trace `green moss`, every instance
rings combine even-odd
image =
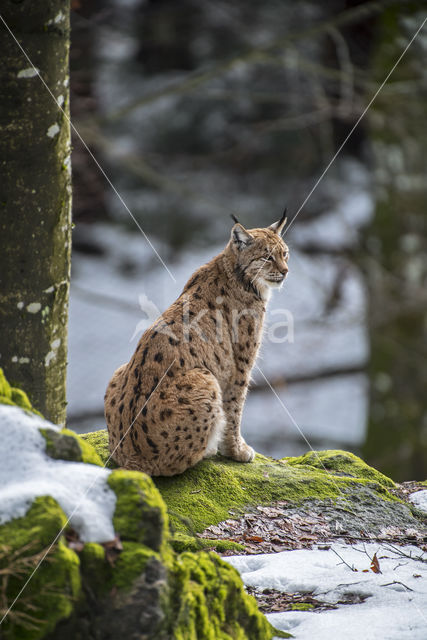
[[[26,393],[20,389],[12,388],[12,394],[11,398],[13,403],[16,405],[29,411],[33,411],[33,409]]]
[[[320,500],[330,498],[335,499],[355,484],[369,484],[370,480],[363,478],[355,479],[333,475],[322,469],[317,469],[304,465],[290,465],[286,462],[276,461],[257,455],[253,463],[246,465],[219,457],[203,462],[179,476],[154,479],[168,507],[171,521],[175,529],[192,534],[203,531],[206,527],[224,520],[243,511],[246,506],[268,504],[280,500],[285,500],[298,503],[306,499],[313,498]],[[376,484],[375,488],[385,493],[387,498],[392,498],[382,486]]]
[[[68,548],[61,537],[55,542],[56,537],[66,522],[66,516],[52,497],[40,497],[35,500],[25,516],[15,519],[0,526],[0,573],[8,577],[0,583],[0,615],[4,607],[4,613],[18,595],[19,596],[2,626],[3,640],[38,640],[54,629],[58,621],[70,615],[81,592],[81,584],[79,568],[79,559],[75,552]],[[44,558],[23,591],[19,593],[43,557]]]
[[[170,637],[177,640],[267,640],[275,636],[290,637],[274,630],[267,620],[259,611],[255,599],[245,592],[239,575],[236,570],[213,553],[201,552],[197,554],[184,553],[177,557],[173,571],[173,590],[170,601],[172,608],[168,616],[171,622]]]
[[[148,548],[138,543],[130,542],[123,542],[123,550],[120,554],[115,564],[113,573],[109,586],[121,589],[126,589],[130,587],[135,579],[142,574],[149,559],[154,558],[159,559],[159,555]]]
[[[105,429],[97,431],[88,433],[80,435],[81,439],[86,442],[94,448],[97,452],[103,464],[107,464],[108,468],[117,468],[117,464],[111,459],[109,460],[110,456],[107,431]]]
[[[79,555],[81,566],[82,581],[86,588],[89,587],[93,593],[97,596],[104,594],[107,590],[107,586],[110,580],[112,568],[107,562],[105,556],[105,549],[101,544],[95,543],[86,543]]]
[[[187,551],[192,551],[194,552],[206,549],[215,550],[220,553],[229,550],[234,551],[237,553],[245,550],[244,546],[236,542],[228,540],[208,539],[190,536],[178,531],[172,537],[171,542],[173,549],[177,552],[181,553]]]
[[[357,479],[367,479],[379,484],[387,488],[395,488],[395,483],[389,478],[368,465],[355,455],[349,452],[338,450],[328,450],[315,452],[311,451],[299,457],[291,458],[285,458],[288,464],[293,466],[304,465],[317,469],[322,469],[340,475],[345,475]]]
[[[111,563],[106,559],[104,546],[96,543],[86,543],[80,554],[82,576],[86,586],[90,586],[92,592],[99,596],[109,593],[114,589],[121,589],[126,590],[131,588],[133,581],[143,573],[147,563],[150,558],[160,559],[159,554],[139,543],[133,542],[123,542],[123,550],[118,554],[116,559]]]
[[[0,402],[2,398],[3,398],[7,399],[11,401],[12,399],[12,389],[6,378],[4,374],[3,369],[0,368]]]
[[[11,386],[7,380],[2,369],[0,367],[0,404],[4,404],[21,407],[23,409],[31,412],[43,418],[42,414],[33,408],[26,393],[20,389]]]
[[[123,540],[142,543],[151,549],[157,552],[167,553],[167,544],[169,528],[168,516],[165,504],[159,492],[148,475],[135,471],[115,470],[110,475],[107,482],[111,489],[116,493],[117,501],[113,521],[115,530]]]
[[[396,500],[387,489],[394,486],[393,482],[367,465],[353,454],[340,451],[323,451],[296,458],[290,458],[278,461],[258,454],[252,464],[242,464],[220,456],[203,461],[183,474],[171,477],[154,477],[154,482],[166,503],[173,530],[192,535],[243,511],[252,505],[270,504],[281,499],[297,503],[307,499],[326,500],[357,492],[357,486],[367,486],[383,499]],[[96,441],[91,439],[102,459],[107,449],[108,433],[104,430],[96,432]]]
[[[8,405],[12,406],[16,406],[16,404],[9,398],[0,395],[0,404]]]
[[[293,603],[289,608],[290,610],[294,610],[305,611],[312,610],[314,609],[314,605],[307,603]]]

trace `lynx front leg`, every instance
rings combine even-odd
[[[240,432],[240,426],[243,407],[246,394],[246,388],[233,388],[226,396],[223,402],[223,407],[226,419],[226,424],[224,429],[222,441],[220,442],[219,449],[220,453],[225,456],[241,462],[250,462],[254,459],[255,453],[254,449],[246,443]]]

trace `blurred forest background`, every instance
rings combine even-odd
[[[301,432],[313,448],[342,448],[354,451],[397,480],[427,477],[427,235],[427,27],[420,33],[314,192],[315,184],[426,16],[426,2],[333,0],[329,2],[187,0],[74,0],[71,24],[71,112],[74,125],[113,184],[113,189],[76,135],[73,140],[74,229],[69,338],[68,425],[80,431],[103,427],[103,394],[114,369],[129,359],[144,328],[176,298],[192,271],[223,249],[231,229],[230,212],[246,226],[265,226],[278,219],[286,203],[291,216],[301,210],[285,238],[291,251],[289,279],[270,304],[269,326],[281,319],[280,310],[288,309],[294,320],[293,339],[275,345],[267,335],[242,420],[245,438],[260,452],[279,457],[305,452],[309,448]],[[169,273],[138,228],[135,219],[167,265]]]

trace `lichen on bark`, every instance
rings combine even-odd
[[[0,207],[0,233],[2,237],[2,250],[0,254],[0,364],[13,385],[25,388],[33,406],[54,423],[65,422],[65,389],[69,277],[70,273],[71,221],[70,130],[68,116],[68,100],[69,0],[53,0],[47,3],[38,3],[25,0],[18,3],[7,2],[2,8],[2,17],[28,56],[29,61],[4,25],[0,30],[0,49],[2,53],[2,107],[0,111],[0,181],[2,188]]]

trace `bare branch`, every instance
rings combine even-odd
[[[340,559],[342,564],[346,565],[352,572],[357,572],[358,570],[353,566],[355,565],[349,565],[338,553],[332,546],[331,549],[335,554]]]
[[[170,84],[152,93],[145,95],[114,111],[104,118],[108,122],[119,120],[135,109],[151,103],[165,96],[184,94],[209,81],[230,71],[236,66],[245,63],[253,63],[261,61],[265,54],[275,49],[282,48],[296,42],[323,34],[333,27],[337,28],[361,21],[372,15],[380,12],[387,6],[397,4],[400,0],[384,0],[380,2],[375,1],[366,3],[344,11],[331,19],[313,26],[298,33],[289,35],[284,38],[275,39],[271,43],[258,48],[254,48],[218,65],[210,70],[202,71],[196,71],[190,74],[182,81]]]

